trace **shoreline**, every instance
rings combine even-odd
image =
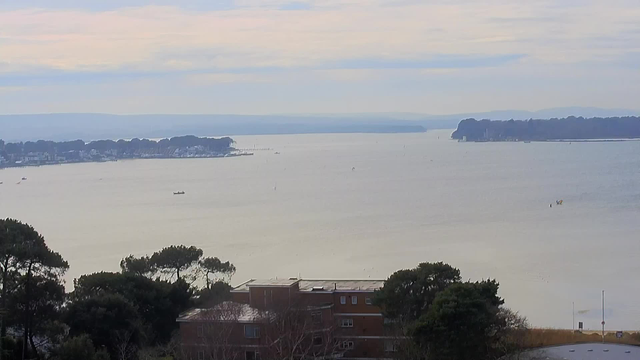
[[[0,166],[0,170],[19,168],[46,167],[44,166],[57,166],[74,164],[97,163],[107,163],[131,160],[165,160],[170,159],[174,160],[197,159],[203,159],[224,158],[248,156],[253,156],[255,153],[248,152],[246,153],[231,153],[219,155],[184,157],[144,157],[124,158],[95,161],[69,161],[53,163],[35,164],[25,164],[5,166]]]

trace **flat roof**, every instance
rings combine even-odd
[[[314,288],[322,288],[326,291],[334,292],[335,291],[341,292],[348,291],[374,291],[382,288],[384,284],[384,280],[301,280],[299,285],[300,287],[300,291],[313,291]]]
[[[262,312],[257,309],[253,308],[247,304],[238,303],[230,301],[226,301],[212,308],[206,309],[199,308],[191,309],[179,315],[177,322],[199,322],[208,321],[231,322],[240,322],[249,323],[258,321],[266,316],[266,312]]]
[[[249,282],[245,283],[248,287],[257,286],[255,287],[264,286],[270,286],[289,287],[295,284],[300,281],[297,279],[253,279]]]
[[[385,280],[330,280],[296,279],[285,279],[257,280],[253,279],[234,287],[233,291],[237,292],[248,291],[250,287],[269,286],[278,286],[287,287],[298,283],[301,292],[307,292],[318,291],[338,292],[359,291],[364,291],[371,292],[380,289],[384,284]]]

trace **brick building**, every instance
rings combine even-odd
[[[199,360],[223,358],[222,352],[226,351],[225,359],[256,360],[269,357],[275,347],[296,341],[298,351],[309,357],[340,357],[346,359],[372,359],[391,358],[397,343],[386,331],[384,319],[380,309],[372,304],[374,291],[383,286],[383,280],[306,280],[293,279],[251,280],[236,287],[231,291],[232,301],[223,303],[212,309],[195,309],[185,313],[178,318],[184,354],[187,359]],[[284,333],[297,339],[282,338]],[[281,314],[297,314],[287,318]]]

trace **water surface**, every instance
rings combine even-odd
[[[12,217],[28,222],[44,235],[49,245],[69,261],[68,285],[78,275],[102,270],[116,271],[122,256],[148,254],[171,244],[197,245],[208,255],[232,261],[238,268],[234,283],[257,277],[360,278],[385,278],[396,269],[412,267],[423,261],[444,261],[460,268],[465,279],[497,278],[507,305],[529,317],[534,325],[572,328],[572,301],[577,311],[589,310],[575,317],[589,328],[599,328],[601,289],[607,290],[608,328],[640,329],[640,283],[635,279],[640,270],[640,142],[590,143],[459,143],[447,139],[451,131],[437,131],[420,134],[343,134],[234,137],[241,148],[269,148],[274,151],[257,151],[255,156],[223,159],[138,160],[0,170],[0,217]],[[564,199],[564,206],[555,206],[556,199]],[[186,191],[186,195],[174,196],[173,191]],[[24,175],[28,180],[15,185]]]

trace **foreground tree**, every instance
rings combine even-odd
[[[8,324],[21,328],[24,340],[22,351],[26,352],[28,342],[36,359],[40,357],[34,338],[44,336],[43,329],[45,320],[55,317],[54,313],[58,312],[64,294],[62,277],[68,268],[68,264],[58,253],[51,250],[46,244],[44,239],[33,227],[12,219],[0,220],[0,257],[2,276],[2,293],[1,306],[7,309],[13,317],[14,322]],[[4,323],[1,336],[6,334],[6,328]]]
[[[57,351],[57,356],[54,357],[61,360],[94,360],[96,351],[92,341],[87,335],[82,335],[80,336],[71,338],[64,342]]]
[[[506,327],[505,318],[500,315],[500,308],[504,301],[497,295],[499,284],[494,281],[485,281],[481,282],[453,284],[437,295],[428,312],[419,319],[412,331],[413,338],[424,350],[427,358],[431,360],[442,360],[493,359],[498,353],[497,344],[500,339],[501,330]]]
[[[152,277],[157,273],[157,269],[155,267],[151,262],[149,257],[145,256],[137,258],[133,255],[129,255],[129,256],[121,260],[120,265],[122,273],[131,274],[148,277]]]
[[[31,280],[31,301],[27,297],[27,286],[24,282],[28,281],[27,276],[22,276],[18,281],[19,285],[9,300],[9,308],[15,311],[8,317],[8,321],[15,328],[19,326],[24,329],[21,320],[29,317],[28,339],[34,356],[38,357],[48,349],[60,343],[64,337],[65,327],[61,320],[61,311],[65,298],[65,289],[61,282],[40,276],[34,276]]]
[[[235,266],[228,261],[222,262],[219,258],[215,257],[208,257],[200,260],[199,264],[204,276],[207,290],[211,288],[211,285],[222,280],[229,279],[236,271]]]
[[[150,259],[150,264],[166,275],[171,279],[175,276],[177,280],[180,280],[185,273],[196,266],[203,255],[203,251],[195,246],[186,247],[185,245],[174,246],[167,247],[153,254]],[[188,280],[195,280],[195,275],[191,274]]]
[[[232,287],[226,282],[219,281],[214,283],[209,287],[202,289],[197,292],[197,297],[194,302],[195,302],[195,306],[202,308],[210,308],[225,301],[231,300],[231,293]]]
[[[391,275],[382,288],[375,293],[375,304],[381,307],[388,318],[395,319],[403,323],[408,324],[416,320],[428,311],[437,294],[453,284],[460,282],[460,271],[445,263],[440,262],[436,263],[422,263],[413,269],[398,271]]]
[[[193,289],[183,280],[172,283],[160,280],[152,280],[143,276],[126,273],[116,273],[102,272],[82,276],[74,281],[75,289],[71,296],[72,303],[106,295],[118,295],[125,299],[134,306],[136,311],[144,325],[146,339],[148,343],[165,343],[170,340],[172,332],[176,330],[178,326],[175,320],[181,312],[189,308],[193,294]]]
[[[95,347],[105,347],[113,359],[119,359],[123,351],[132,354],[140,347],[144,340],[143,336],[144,332],[142,322],[135,307],[121,295],[111,294],[106,294],[75,301],[70,304],[65,315],[66,322],[69,327],[69,336],[77,336],[88,335]]]
[[[498,315],[501,319],[500,323],[504,325],[497,333],[498,340],[495,346],[498,355],[504,355],[503,360],[515,360],[521,358],[521,354],[527,350],[530,346],[529,341],[530,337],[530,326],[528,320],[512,310],[502,307]]]

